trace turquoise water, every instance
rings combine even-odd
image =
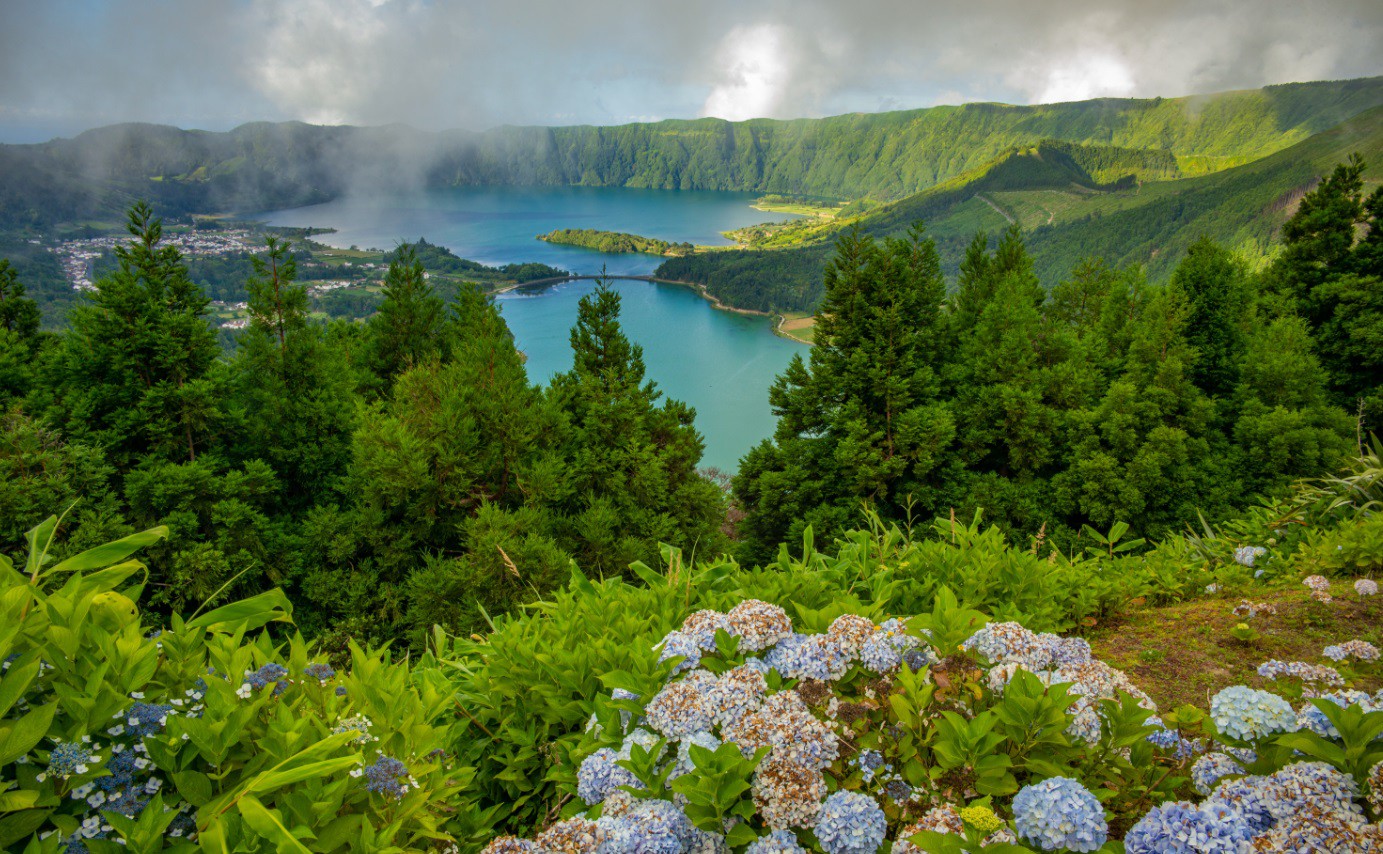
[[[465,188],[408,196],[367,199],[357,198],[259,215],[273,225],[334,227],[338,232],[316,238],[335,246],[391,247],[400,241],[425,237],[463,257],[493,265],[534,260],[582,274],[598,272],[603,264],[613,275],[648,275],[661,259],[642,255],[614,255],[536,241],[533,236],[561,227],[625,231],[677,242],[725,244],[721,231],[782,217],[752,209],[750,194],[601,188]],[[611,285],[622,295],[622,325],[629,338],[643,347],[648,376],[666,394],[696,407],[696,425],[707,441],[703,464],[733,471],[744,453],[773,432],[774,418],[768,405],[768,388],[795,353],[807,353],[807,347],[772,334],[772,319],[718,311],[688,287],[617,279]],[[547,287],[514,290],[496,299],[525,356],[531,380],[545,384],[554,374],[572,367],[569,337],[580,297],[595,287],[591,281],[575,281]]]
[[[330,246],[390,249],[403,240],[425,239],[449,248],[462,257],[489,265],[517,262],[539,262],[580,274],[597,273],[605,264],[611,274],[648,275],[662,262],[657,256],[638,254],[607,254],[583,248],[549,244],[535,238],[556,228],[580,228],[627,232],[669,241],[708,245],[729,245],[720,232],[789,216],[754,210],[750,205],[754,196],[747,193],[580,187],[468,187],[386,197],[349,196],[328,203],[255,215],[273,225],[334,227],[338,231],[313,238]]]

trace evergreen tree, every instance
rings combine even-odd
[[[1367,430],[1379,430],[1383,423],[1383,235],[1383,188],[1376,189],[1366,198],[1363,193],[1364,162],[1356,153],[1302,199],[1300,207],[1283,227],[1284,250],[1269,272],[1269,280],[1292,299],[1297,311],[1308,323],[1335,400],[1351,410],[1360,409]]]
[[[1170,287],[1179,291],[1187,308],[1184,330],[1185,339],[1197,351],[1189,373],[1193,381],[1210,396],[1221,397],[1229,395],[1235,387],[1243,345],[1242,329],[1251,297],[1245,271],[1228,251],[1207,238],[1202,237],[1192,245],[1172,276]]]
[[[572,370],[552,378],[549,394],[570,425],[564,449],[567,498],[563,505],[568,541],[580,564],[590,570],[621,572],[633,561],[657,562],[659,543],[714,552],[723,510],[720,491],[696,472],[704,445],[694,426],[695,410],[676,400],[657,401],[662,396],[652,381],[646,382],[642,348],[628,340],[619,325],[620,295],[602,280],[593,292],[582,297],[571,336],[574,361]]]
[[[33,382],[33,362],[39,347],[39,329],[41,314],[36,302],[25,296],[25,286],[17,279],[17,274],[7,260],[0,259],[0,410],[4,409],[10,402],[27,394]]]
[[[265,256],[252,259],[256,275],[247,283],[250,326],[242,336],[232,368],[236,381],[236,394],[244,435],[235,452],[243,459],[261,458],[271,465],[284,484],[282,497],[296,507],[312,503],[347,467],[355,415],[354,379],[344,351],[327,341],[320,326],[309,322],[307,289],[295,283],[296,265],[287,243],[269,237]]]
[[[937,503],[937,470],[957,429],[951,412],[940,400],[941,378],[936,366],[948,346],[948,328],[942,309],[945,291],[934,244],[915,228],[906,239],[890,239],[881,244],[855,230],[843,235],[825,275],[825,290],[809,367],[797,356],[770,390],[770,400],[780,419],[774,437],[748,453],[733,484],[736,496],[746,515],[740,527],[748,556],[765,560],[783,539],[797,541],[808,524],[825,536],[855,521],[865,502],[896,518],[914,498],[927,507]]]
[[[403,244],[395,251],[383,284],[383,300],[378,311],[369,321],[371,343],[369,364],[377,380],[375,387],[383,395],[396,378],[411,367],[422,364],[435,356],[446,358],[449,353],[449,342],[445,333],[447,317],[445,305],[428,283],[425,269],[411,245]]]
[[[219,352],[214,332],[206,321],[207,298],[189,276],[176,247],[161,244],[162,225],[142,201],[131,208],[127,227],[134,241],[115,250],[119,269],[98,281],[89,302],[69,313],[70,329],[53,359],[51,380],[43,390],[50,416],[70,436],[103,447],[119,471],[126,471],[148,455],[167,460],[193,460],[213,440],[221,413],[217,405],[223,396],[212,369]]]

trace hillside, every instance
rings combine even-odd
[[[734,190],[849,198],[895,199],[932,187],[989,163],[1007,151],[1050,140],[1112,150],[1114,161],[1141,160],[1133,173],[1146,180],[1211,172],[1265,157],[1383,102],[1383,77],[1359,80],[1281,85],[1254,90],[1168,99],[1109,99],[1024,107],[991,103],[785,121],[759,119],[741,122],[706,119],[601,127],[501,127],[482,133],[417,131],[401,126],[368,128],[252,123],[221,134],[151,125],[119,125],[37,145],[0,145],[0,227],[35,226],[112,217],[137,197],[149,198],[161,213],[258,210],[319,202],[362,187],[479,185],[577,185]],[[1119,178],[1102,154],[1082,166],[1101,183]]]
[[[1368,161],[1370,181],[1383,178],[1383,108],[1375,108],[1275,154],[1221,172],[1166,181],[1101,183],[1094,175],[1137,175],[1141,164],[1128,153],[1116,159],[1112,150],[1083,148],[1045,140],[1030,148],[1010,150],[991,162],[924,191],[856,216],[786,228],[757,249],[672,259],[659,268],[659,275],[705,284],[711,293],[732,304],[763,310],[810,310],[821,297],[821,272],[841,230],[855,225],[874,236],[899,235],[920,219],[937,242],[945,267],[954,272],[970,239],[981,229],[994,237],[1015,222],[1025,230],[1038,274],[1050,285],[1066,275],[1080,259],[1094,254],[1113,264],[1144,263],[1155,281],[1168,275],[1189,244],[1204,234],[1251,258],[1263,258],[1296,199],[1335,165],[1357,151]],[[1125,166],[1111,168],[1100,160]]]

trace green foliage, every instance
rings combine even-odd
[[[856,228],[842,236],[830,267],[810,367],[800,359],[789,365],[770,394],[779,422],[774,439],[747,454],[735,482],[745,557],[762,561],[781,539],[796,540],[807,525],[830,535],[851,525],[861,504],[896,522],[954,511],[968,517],[979,511],[1018,536],[1040,536],[1063,549],[1085,538],[1111,555],[1122,548],[1101,533],[1122,524],[1123,551],[1175,531],[1199,513],[1212,520],[1230,518],[1252,493],[1281,496],[1290,480],[1337,467],[1350,451],[1351,418],[1329,400],[1330,375],[1315,357],[1316,342],[1303,319],[1284,313],[1272,289],[1209,240],[1196,244],[1165,287],[1148,286],[1137,270],[1114,270],[1097,261],[1086,262],[1048,294],[1041,288],[1020,233],[1014,226],[994,245],[981,233],[968,246],[954,292],[945,295],[932,242],[875,241]],[[895,269],[923,255],[929,259],[911,297]],[[894,305],[902,323],[889,320]]]
[[[84,841],[89,851],[197,851],[189,837],[214,850],[271,851],[428,850],[436,839],[471,839],[484,828],[484,815],[471,810],[463,793],[473,771],[432,750],[453,731],[449,692],[436,661],[396,662],[384,651],[352,648],[349,670],[339,675],[313,656],[298,634],[278,643],[260,627],[290,621],[290,603],[276,590],[184,620],[175,616],[166,630],[146,635],[136,603],[144,586],[145,567],[130,556],[167,535],[166,528],[147,531],[55,563],[50,556],[56,518],[31,531],[29,555],[20,567],[0,557],[0,655],[7,663],[0,680],[0,746],[0,844],[13,848],[30,835],[53,835],[50,845]],[[359,771],[385,754],[407,764],[403,788],[396,794],[368,791]],[[64,766],[57,759],[61,751],[77,752],[85,761]]]
[[[688,243],[675,244],[662,240],[621,232],[615,232],[590,229],[557,229],[537,237],[537,239],[552,243],[577,246],[615,254],[642,253],[660,255],[690,252],[693,247]]]

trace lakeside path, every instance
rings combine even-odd
[[[776,335],[810,347],[812,343],[796,337],[784,328],[787,318],[780,314],[736,307],[726,304],[716,297],[708,293],[704,285],[683,280],[677,280],[647,275],[611,275],[603,276],[598,274],[574,275],[545,278],[501,287],[491,293],[497,294],[506,293],[520,288],[537,287],[573,281],[606,279],[611,280],[619,279],[676,285],[692,288],[715,309],[738,314],[751,316],[774,317],[775,321],[773,330]]]

